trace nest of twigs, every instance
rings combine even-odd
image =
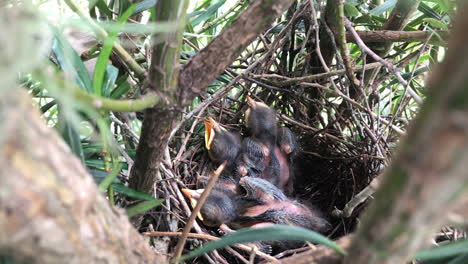
[[[204,146],[204,129],[202,121],[210,115],[230,129],[245,133],[243,117],[246,107],[246,95],[265,102],[276,110],[281,124],[290,128],[299,139],[301,150],[294,164],[295,173],[293,197],[319,208],[328,218],[334,226],[328,236],[335,239],[352,232],[356,226],[356,221],[366,204],[362,203],[345,214],[340,211],[382,171],[388,160],[391,147],[397,138],[389,126],[370,115],[377,107],[370,96],[359,101],[363,107],[357,107],[345,98],[329,92],[333,87],[348,95],[350,83],[343,71],[310,81],[305,81],[299,77],[314,75],[324,71],[317,56],[312,25],[316,22],[307,5],[289,10],[287,20],[280,22],[265,33],[262,39],[252,44],[248,51],[215,82],[193,107],[187,110],[173,137],[165,160],[160,170],[161,174],[156,189],[161,196],[168,197],[163,208],[149,215],[142,229],[174,232],[183,229],[191,208],[178,189],[182,187],[195,189],[199,177],[207,175],[216,168],[211,164]],[[199,262],[242,262],[239,256],[231,250],[212,253]],[[206,227],[198,221],[194,226],[195,232],[220,236],[216,229]],[[200,245],[200,239],[190,237],[186,247],[190,249]],[[344,65],[337,60],[328,71],[344,70]],[[294,43],[293,34],[303,36],[303,43]],[[383,82],[388,79],[388,75],[383,75],[375,82]],[[391,122],[397,122],[398,118],[382,117]],[[170,246],[174,246],[177,241],[174,237]],[[293,252],[278,253],[281,257]]]

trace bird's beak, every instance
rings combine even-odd
[[[182,193],[188,198],[193,209],[196,205],[198,200],[199,199],[201,194],[204,190],[204,189],[191,190],[189,189],[181,189]],[[203,218],[201,214],[199,212],[198,215],[197,215],[200,220],[203,221]]]
[[[210,117],[206,120],[204,120],[205,128],[205,145],[208,151],[209,150],[210,150],[214,139],[215,133],[215,127],[219,125],[218,124],[213,118]]]
[[[247,96],[247,104],[249,107],[250,108],[255,109],[257,105],[257,102],[251,98],[252,97]]]

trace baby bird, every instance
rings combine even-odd
[[[223,224],[229,223],[234,219],[238,217],[238,205],[237,201],[238,193],[237,180],[232,176],[225,174],[221,174],[202,207],[200,211],[199,219],[207,226],[214,227],[218,227]],[[192,207],[195,207],[196,203],[198,200],[203,189],[194,190],[186,189],[182,189],[183,194],[190,200]]]
[[[237,166],[236,161],[241,148],[241,138],[239,134],[240,133],[228,131],[212,118],[210,117],[204,121],[205,127],[205,146],[208,151],[209,156],[212,161],[217,164],[227,161],[226,167],[226,171],[231,172],[235,172]]]
[[[332,227],[318,210],[314,210],[296,201],[290,199],[278,188],[264,179],[251,177],[244,177],[240,179],[239,184],[245,193],[238,202],[239,216],[233,222],[233,226],[240,227],[255,227],[273,224],[281,224],[292,225],[302,227],[321,233],[327,232]]]
[[[280,127],[278,130],[278,134],[275,149],[275,153],[278,159],[280,168],[280,185],[278,186],[283,186],[283,190],[288,194],[292,193],[293,189],[294,171],[294,161],[300,150],[299,144],[296,139],[295,135],[293,133],[289,128],[285,127]]]
[[[280,181],[280,162],[275,152],[275,148],[278,130],[278,123],[276,119],[276,114],[274,110],[263,103],[259,102],[247,97],[248,108],[245,114],[245,122],[247,127],[250,131],[251,137],[246,138],[242,141],[241,154],[238,163],[238,173],[242,176],[259,177],[265,179],[282,188]]]

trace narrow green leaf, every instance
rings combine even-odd
[[[160,205],[164,200],[162,199],[156,199],[158,200],[143,201],[145,202],[138,203],[138,204],[127,209],[127,215],[130,217],[143,213],[156,207]]]
[[[136,5],[136,7],[134,11],[133,10],[132,16],[147,10],[155,6],[157,0],[145,0],[140,2]]]
[[[84,90],[91,92],[93,91],[92,84],[90,77],[80,57],[68,42],[56,28],[51,27],[54,33],[55,37],[52,47],[52,51],[58,63],[61,70],[67,73],[71,73],[75,78],[75,82]]]
[[[423,2],[421,2],[418,7],[418,11],[422,12],[422,13],[428,17],[440,20],[442,19],[442,16],[438,13],[432,8]]]
[[[276,225],[271,227],[259,228],[253,228],[241,229],[218,240],[207,243],[188,254],[179,260],[182,261],[199,256],[216,249],[223,248],[238,243],[252,242],[266,240],[284,240],[307,241],[325,245],[342,255],[346,254],[342,248],[326,237],[318,233],[304,228],[284,225]]]
[[[83,164],[85,161],[80,137],[75,128],[64,116],[64,114],[59,111],[58,130],[64,140],[69,146],[73,153],[80,159]]]
[[[448,30],[448,27],[444,23],[439,20],[432,18],[424,18],[423,21],[429,24],[434,28],[445,30]]]
[[[112,91],[110,95],[110,98],[114,99],[118,99],[122,97],[121,96],[127,93],[131,88],[128,82],[123,82],[117,87],[113,90]]]
[[[464,239],[466,240],[461,240],[457,241],[441,246],[428,249],[422,250],[416,253],[415,258],[415,259],[420,260],[427,260],[438,259],[442,258],[449,257],[461,254],[468,254],[468,239]]]
[[[118,192],[125,195],[126,196],[135,199],[142,200],[146,200],[150,201],[151,200],[155,200],[156,198],[145,192],[138,191],[128,187],[122,184],[119,184],[113,183],[112,186],[115,192]]]
[[[397,1],[398,0],[387,0],[382,4],[369,11],[369,14],[376,16],[378,16],[391,9],[396,5]]]
[[[191,21],[193,27],[194,27],[200,23],[205,21],[207,20],[218,11],[218,9],[227,1],[225,0],[220,0],[215,3],[207,8],[205,11]]]
[[[96,5],[100,12],[106,15],[108,19],[111,19],[112,17],[112,13],[109,9],[107,5],[104,1],[105,0],[97,0],[95,5],[95,7]]]
[[[113,65],[107,64],[106,67],[106,71],[104,77],[103,87],[102,92],[103,96],[107,98],[111,96],[110,95],[113,89],[118,76],[119,70],[115,67]]]
[[[120,163],[114,163],[114,166],[112,170],[104,179],[99,185],[100,190],[103,192],[107,191],[107,190],[109,186],[114,180],[117,176],[121,169],[121,167]]]
[[[118,34],[118,30],[109,33],[108,38],[104,42],[104,44],[100,54],[96,63],[93,81],[94,87],[94,93],[98,95],[102,95],[102,86],[106,69],[107,64],[110,55],[112,51],[113,45],[116,39]],[[136,6],[137,5],[132,5],[127,9],[121,17],[119,17],[117,24],[120,25],[124,23],[131,15]]]

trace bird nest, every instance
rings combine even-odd
[[[308,37],[314,23],[310,8],[302,7],[288,11],[287,19],[264,33],[265,39],[258,40],[208,88],[184,114],[173,133],[169,147],[161,164],[159,179],[155,187],[157,195],[166,199],[163,207],[147,215],[146,220],[142,226],[143,231],[180,231],[185,225],[192,208],[180,192],[182,188],[196,189],[199,179],[210,174],[217,167],[210,162],[205,146],[203,120],[212,117],[228,129],[247,135],[244,119],[247,95],[275,109],[280,124],[289,128],[297,137],[300,147],[300,151],[294,163],[294,186],[290,198],[297,199],[320,210],[326,215],[333,227],[326,235],[334,240],[354,231],[359,216],[366,204],[366,194],[360,194],[383,169],[387,165],[391,147],[397,141],[401,126],[406,126],[397,118],[376,116],[377,103],[373,95],[354,100],[349,97],[349,82],[341,64],[332,65],[325,76],[315,49],[316,38],[311,37],[302,43],[291,42],[290,33]],[[192,249],[208,239],[221,236],[217,229],[205,226],[197,220],[193,228],[200,236],[192,235],[186,248]],[[241,252],[230,249],[209,254],[199,262],[243,263]],[[287,52],[294,53],[296,65],[288,64]],[[388,75],[380,75],[374,83],[381,83],[388,80]],[[298,251],[273,252],[281,257]],[[170,239],[169,247],[174,247],[178,240],[175,236]],[[352,199],[360,195],[359,202]],[[170,233],[154,233],[162,236]],[[265,40],[269,45],[262,45]]]
[[[381,172],[388,153],[388,144],[385,140],[376,141],[365,135],[362,129],[363,124],[356,122],[350,117],[332,121],[326,113],[336,113],[338,105],[323,99],[320,104],[308,104],[299,97],[292,97],[290,93],[264,89],[256,94],[257,101],[261,98],[276,110],[279,123],[291,129],[298,139],[300,151],[293,165],[295,175],[291,197],[322,211],[334,227],[326,235],[335,239],[347,234],[355,229],[357,219],[366,203],[362,203],[346,212],[342,211],[356,195],[369,185],[373,178]],[[161,166],[160,180],[155,186],[160,197],[168,197],[163,208],[149,214],[142,228],[146,231],[180,231],[184,226],[191,209],[190,202],[180,195],[179,190],[183,188],[196,189],[200,178],[213,172],[218,167],[210,162],[205,145],[203,120],[212,117],[217,120],[230,130],[239,131],[243,136],[247,133],[243,117],[246,107],[245,97],[249,93],[254,96],[257,86],[247,81],[239,82],[245,89],[235,92],[206,94],[198,106],[186,113],[178,131],[173,137],[165,161]],[[217,262],[227,259],[229,263],[237,261],[240,256],[235,257],[234,248],[230,251],[221,251],[213,253],[200,262],[212,261]],[[194,226],[196,233],[221,236],[217,228],[205,226],[198,219]],[[203,239],[191,238],[188,249],[199,246]],[[319,120],[329,119],[329,125],[322,126]],[[289,255],[290,251],[285,252],[272,252],[281,256]],[[316,117],[308,115],[311,106],[316,113]],[[172,245],[178,240],[173,238]],[[323,106],[318,110],[317,105]]]

